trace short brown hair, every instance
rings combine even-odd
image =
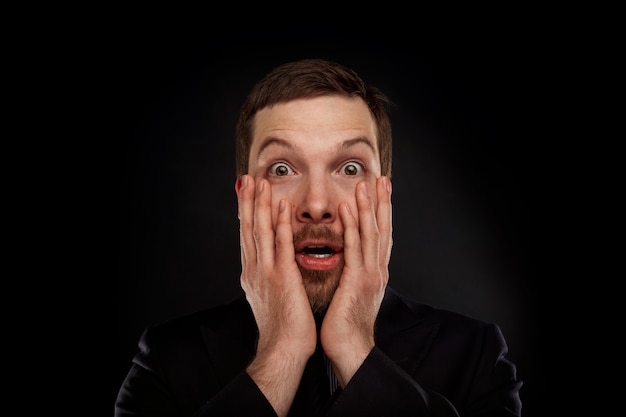
[[[392,135],[388,109],[391,102],[378,88],[366,84],[356,72],[340,64],[322,59],[304,59],[297,61],[283,64],[275,68],[254,86],[242,106],[236,128],[236,175],[240,176],[247,173],[253,133],[252,128],[254,116],[260,110],[272,105],[297,99],[330,95],[362,98],[368,106],[377,126],[377,143],[379,151],[382,175],[391,177],[392,149]]]

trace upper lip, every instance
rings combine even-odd
[[[306,247],[324,246],[328,247],[335,252],[339,252],[342,251],[342,247],[335,244],[327,241],[317,240],[306,240],[301,242],[295,247],[295,252],[299,252],[303,251]]]

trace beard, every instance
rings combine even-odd
[[[326,311],[339,284],[344,265],[343,259],[337,266],[329,270],[312,270],[303,268],[298,264],[310,305],[314,314],[319,315],[323,315]],[[336,233],[326,226],[318,226],[307,224],[300,230],[294,234],[294,245],[296,246],[302,241],[308,239],[319,239],[337,246],[343,248],[343,236]]]
[[[319,315],[323,315],[326,311],[331,301],[338,286],[343,268],[343,263],[337,267],[327,271],[309,270],[298,266],[302,276],[303,282],[313,314]]]

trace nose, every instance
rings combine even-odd
[[[310,177],[303,181],[300,187],[299,197],[296,210],[296,216],[299,221],[305,223],[331,223],[335,220],[337,207],[334,202],[336,194],[331,181],[326,178],[317,176],[318,177]]]

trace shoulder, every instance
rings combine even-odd
[[[244,297],[240,297],[232,301],[177,317],[147,327],[141,337],[141,343],[145,346],[158,346],[166,349],[168,345],[178,347],[182,345],[207,342],[210,338],[221,339],[246,339],[255,338],[256,326],[249,306]]]
[[[447,321],[454,323],[458,322],[463,325],[480,326],[488,324],[484,321],[456,311],[448,309],[435,307],[431,305],[418,302],[405,294],[403,294],[388,286],[383,303],[383,311],[401,313],[407,315],[411,315],[416,319],[420,321],[434,322]]]
[[[428,328],[436,330],[438,337],[472,340],[481,335],[487,335],[498,340],[503,337],[497,324],[474,317],[463,313],[418,302],[405,295],[401,294],[392,288],[388,288],[383,305],[382,313],[380,319],[384,323],[397,329],[404,327],[405,329]]]
[[[385,297],[383,308],[379,317],[377,332],[379,344],[384,351],[393,358],[413,357],[416,363],[421,363],[421,358],[430,357],[428,365],[447,363],[451,369],[463,369],[464,364],[476,362],[479,358],[486,358],[494,364],[508,352],[507,344],[498,325],[493,322],[484,321],[459,312],[435,307],[420,303],[389,289]],[[437,373],[436,366],[432,372]]]
[[[222,386],[222,381],[229,381],[239,373],[249,361],[253,353],[256,336],[256,329],[248,303],[242,298],[230,302],[184,315],[149,326],[145,329],[139,340],[139,350],[133,358],[134,374],[151,380],[156,384],[169,384],[179,397],[185,398],[197,396],[198,407],[208,399],[207,395],[217,392]],[[193,392],[188,391],[191,386]]]

